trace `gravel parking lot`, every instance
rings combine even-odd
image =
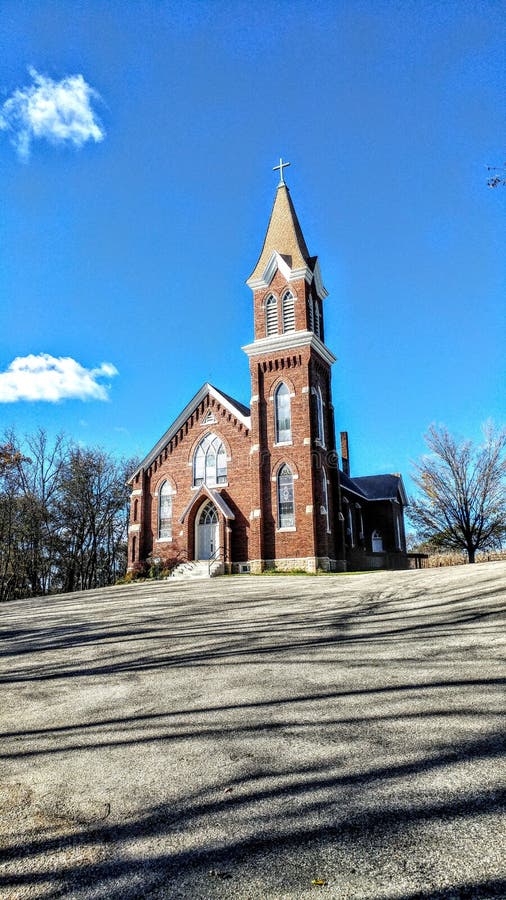
[[[184,583],[157,582],[6,604],[1,607],[0,720],[2,766],[0,777],[0,897],[14,900],[25,898],[257,898],[471,898],[506,897],[501,787],[505,772],[500,724],[504,707],[503,626],[506,562],[447,569],[325,577],[234,577]]]

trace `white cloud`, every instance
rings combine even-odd
[[[87,140],[101,141],[104,137],[105,133],[91,106],[91,100],[100,98],[98,94],[84,79],[80,74],[66,77],[59,81],[55,81],[31,68],[29,72],[32,78],[32,85],[15,90],[0,109],[0,128],[10,132],[12,141],[22,159],[27,160],[30,154],[32,139],[44,139],[55,144],[68,142],[80,148]]]
[[[35,401],[55,402],[65,399],[98,400],[108,400],[108,386],[98,383],[99,378],[112,377],[118,374],[117,369],[110,363],[102,363],[99,368],[87,369],[70,357],[54,357],[45,353],[37,355],[32,354],[25,357],[16,357],[4,372],[0,372],[0,402]]]

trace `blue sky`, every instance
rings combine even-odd
[[[278,179],[272,169],[281,154],[292,163],[285,173],[310,251],[318,254],[326,287],[326,340],[338,358],[333,378],[336,427],[350,432],[352,474],[410,470],[410,461],[424,451],[423,434],[431,422],[444,423],[454,432],[478,439],[483,420],[504,421],[505,188],[487,189],[487,165],[505,162],[506,4],[499,2],[233,2],[3,2],[0,17],[0,394],[0,427],[14,425],[23,433],[41,425],[125,455],[145,454],[205,380],[248,404],[250,394],[247,359],[240,348],[252,339],[252,299],[245,282],[259,255]],[[72,126],[39,104],[58,93],[74,104]],[[39,365],[38,390],[68,399],[23,399]],[[47,380],[50,360],[66,359]]]

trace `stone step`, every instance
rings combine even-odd
[[[208,561],[186,561],[177,566],[172,572],[169,578],[176,579],[191,579],[215,577],[223,573],[223,564],[221,560],[213,560],[210,565]]]

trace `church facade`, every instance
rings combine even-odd
[[[331,387],[331,368],[336,359],[325,341],[324,301],[327,296],[317,257],[310,255],[281,168],[281,177],[260,256],[247,282],[253,294],[254,340],[243,348],[250,364],[251,394],[249,408],[206,382],[144,459],[130,480],[131,490],[128,557],[130,570],[146,560],[205,560],[218,572],[259,572],[269,567],[328,571],[407,566],[403,510],[407,502],[400,474],[351,477],[347,433],[342,431],[337,449]]]

